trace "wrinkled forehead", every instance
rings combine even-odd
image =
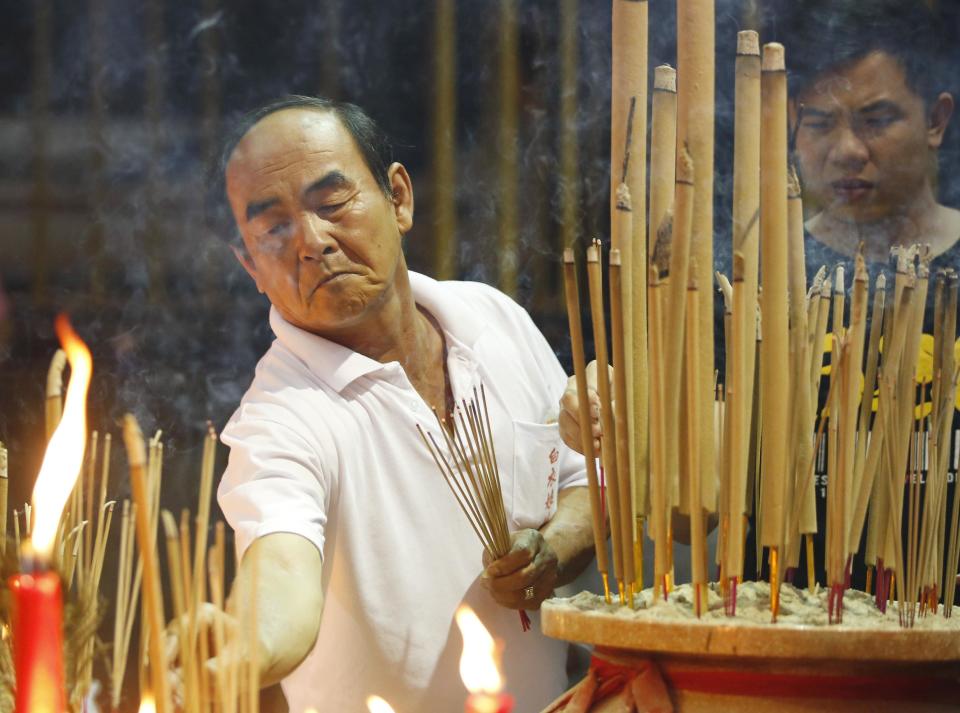
[[[292,108],[278,111],[263,118],[244,135],[231,154],[226,166],[226,180],[228,191],[246,186],[260,177],[273,175],[280,171],[298,167],[304,169],[314,164],[335,162],[346,166],[362,160],[352,138],[335,113],[329,111],[299,108]]]

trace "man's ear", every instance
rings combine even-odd
[[[402,235],[408,232],[413,228],[414,198],[411,179],[404,166],[395,161],[387,170],[391,188],[391,197],[399,229]]]
[[[263,295],[264,291],[259,282],[257,270],[252,258],[242,243],[238,244],[231,244],[231,249],[238,261],[255,283],[259,292]]]
[[[942,92],[931,105],[929,113],[928,140],[928,146],[933,149],[937,149],[941,146],[944,134],[953,112],[954,106],[954,101],[953,97],[950,93]]]

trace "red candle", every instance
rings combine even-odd
[[[61,586],[58,574],[49,571],[33,574],[18,574],[9,578],[8,584],[13,596],[12,625],[16,687],[15,710],[24,713],[66,713],[66,703],[64,687]]]
[[[59,576],[49,568],[62,511],[81,469],[86,442],[86,399],[92,368],[90,352],[73,330],[65,316],[60,314],[54,326],[69,361],[71,374],[61,419],[50,439],[33,491],[34,521],[32,540],[23,544],[22,560],[26,565],[23,573],[10,577],[8,582],[12,595],[12,628],[16,685],[16,712],[21,713],[67,713],[64,680],[62,594]]]
[[[466,703],[465,713],[511,713],[514,705],[514,699],[509,694],[503,693],[494,694],[476,693],[469,696]]]

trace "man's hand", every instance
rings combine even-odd
[[[511,533],[512,546],[510,552],[495,561],[484,551],[483,561],[486,568],[481,577],[481,583],[501,606],[513,609],[538,610],[543,601],[552,595],[558,578],[558,557],[539,531],[530,528]]]
[[[567,385],[560,402],[560,411],[558,422],[561,438],[567,446],[579,453],[583,453],[583,447],[580,430],[579,401],[575,376],[571,376],[568,380]],[[590,404],[591,428],[593,439],[594,456],[599,456],[600,438],[602,433],[600,417],[600,401],[597,389],[597,361],[591,361],[586,368],[587,387]],[[611,383],[613,379],[613,368],[608,366],[608,372]]]

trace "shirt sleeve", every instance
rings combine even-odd
[[[218,489],[218,501],[230,526],[234,529],[237,554],[240,558],[254,540],[267,535],[281,532],[301,535],[314,544],[322,556],[330,497],[329,469],[324,468],[316,451],[302,435],[288,425],[260,418],[244,418],[242,410],[223,430],[222,440],[230,449],[228,464]]]

